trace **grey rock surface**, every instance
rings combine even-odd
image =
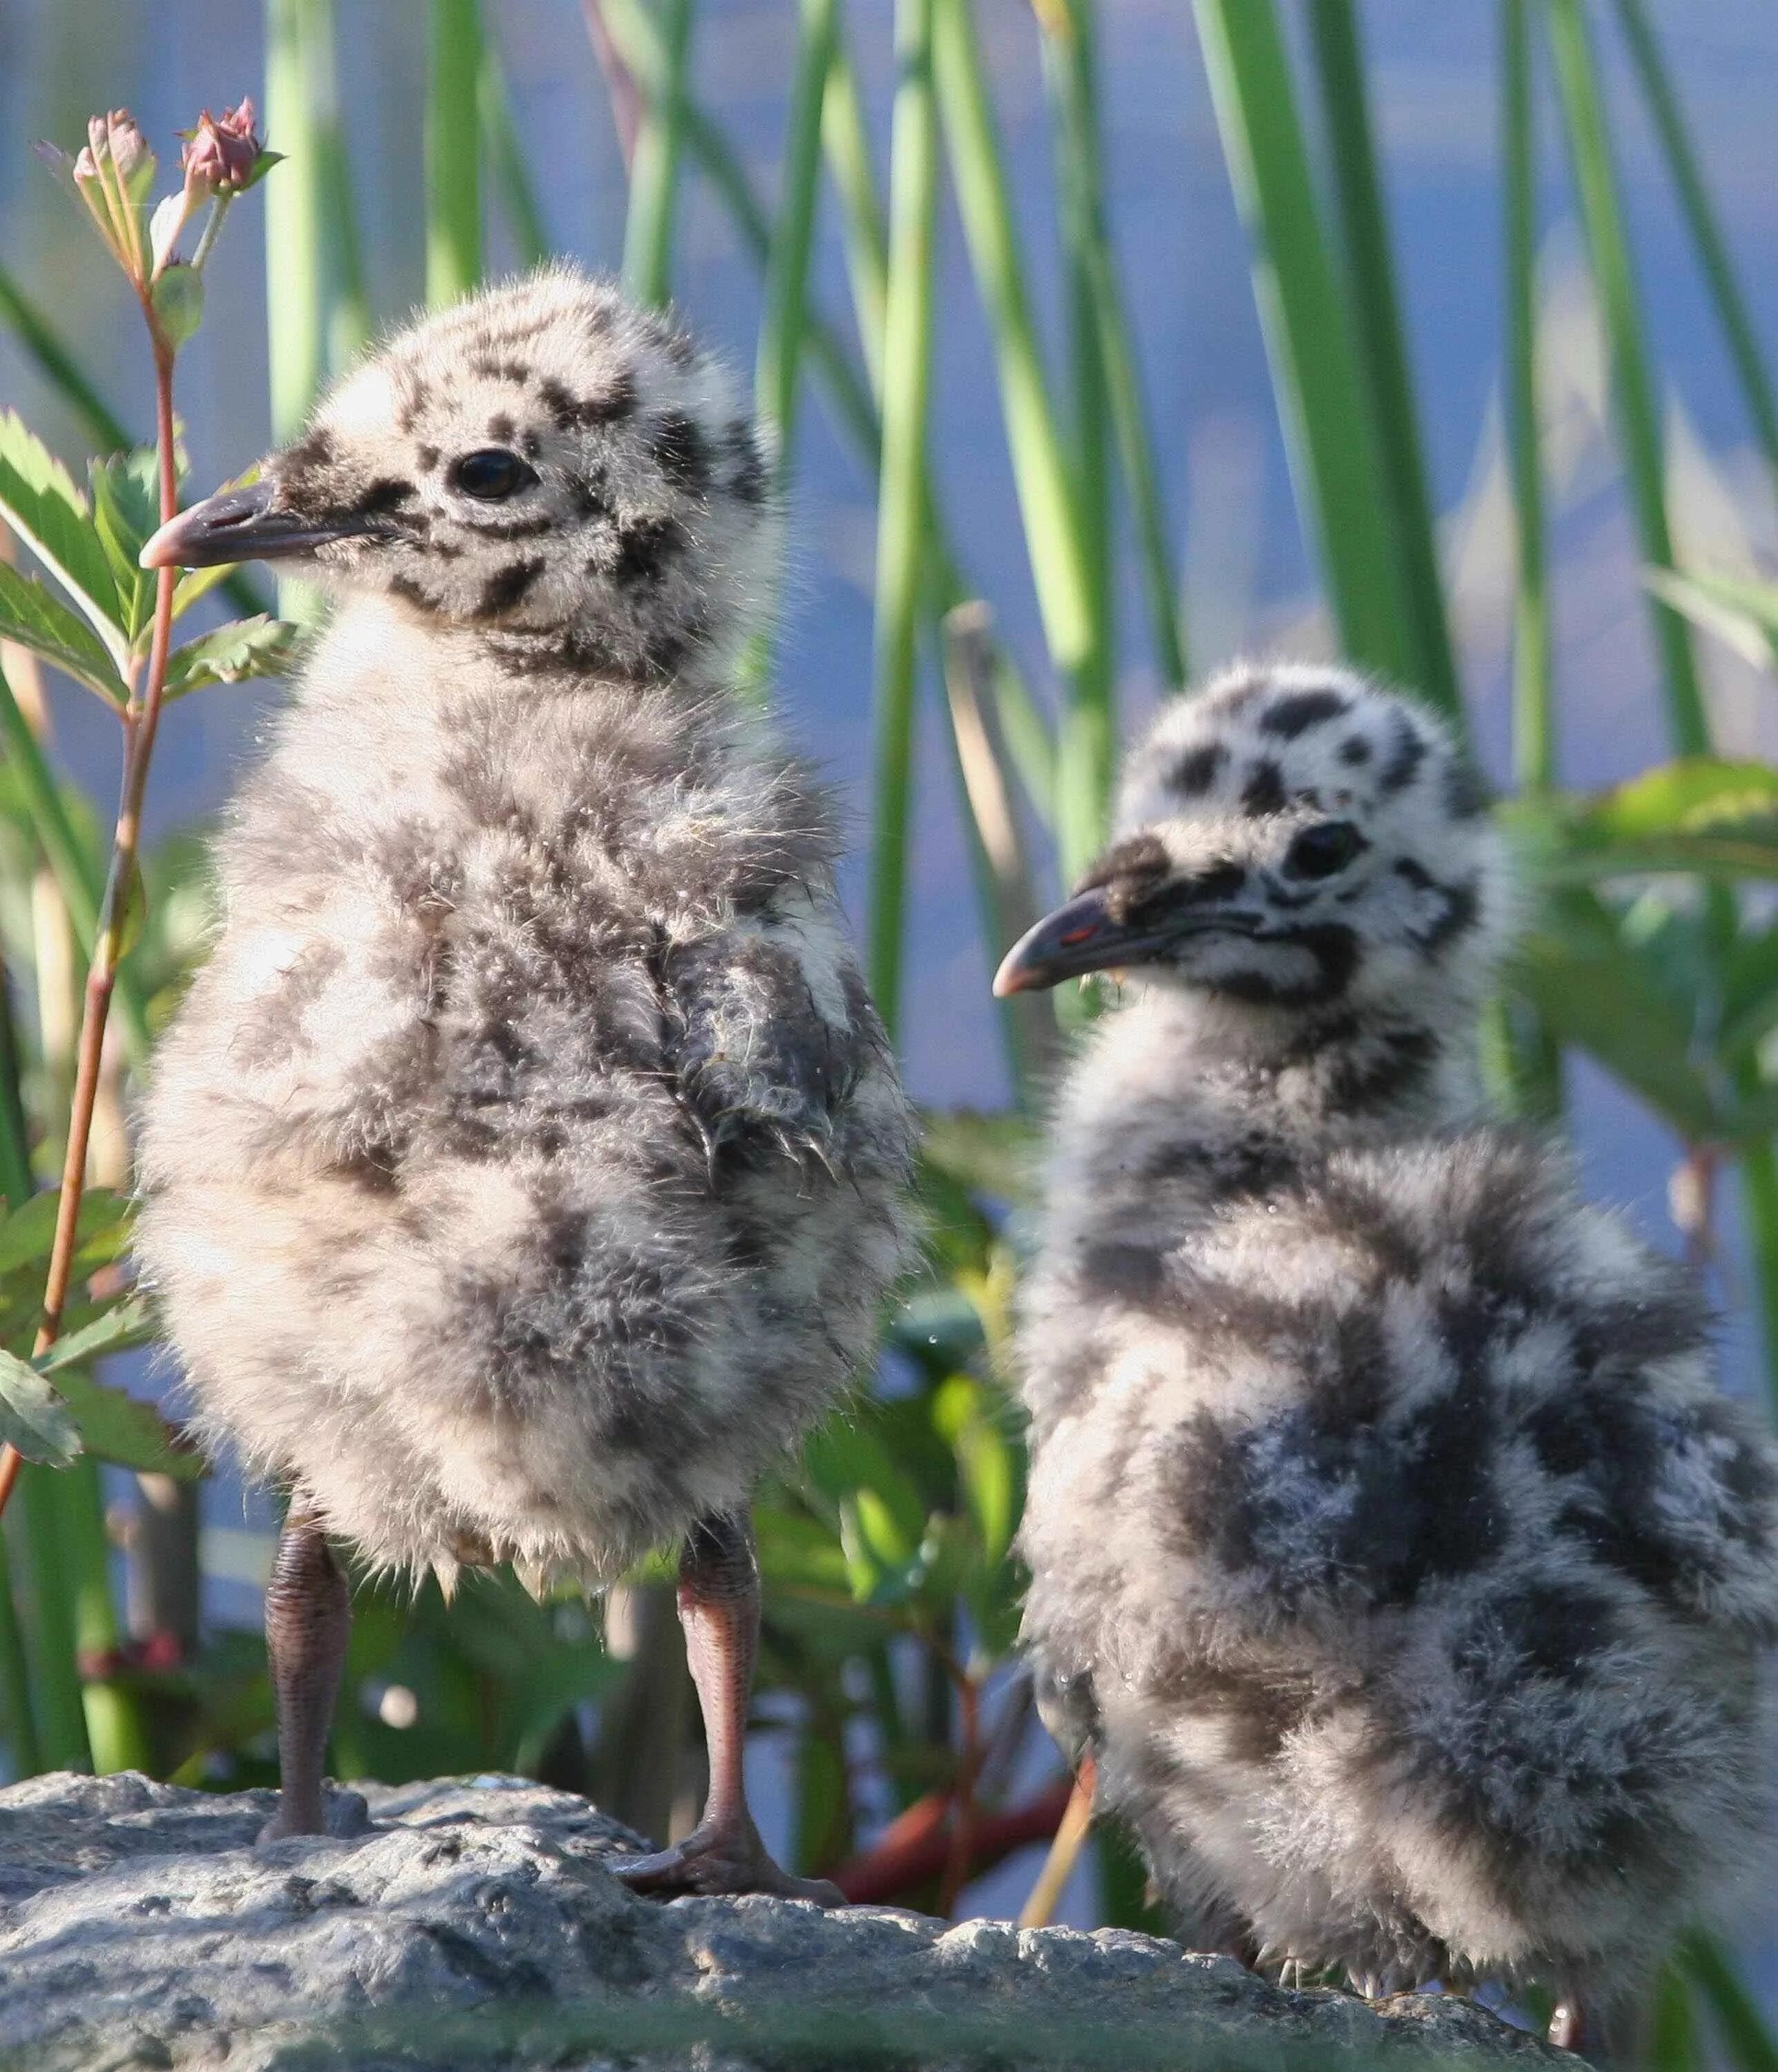
[[[95,1779],[60,1774],[0,1790],[0,2063],[43,2072],[224,2066],[232,2072],[436,2072],[548,2066],[569,2072],[693,2066],[712,2072],[1004,2072],[1074,2066],[1144,2072],[1443,2063],[1526,2071],[1575,2062],[1463,2001],[1405,1995],[1374,2008],[1338,1992],[1281,1991],[1218,1958],[1126,1931],[1021,1930],[1004,1922],[946,1923],[888,1908],[836,1910],[765,1897],[651,1903],[630,1896],[604,1864],[639,1840],[580,1799],[517,1779],[490,1777],[339,1794],[335,1836],[253,1846],[272,1794],[208,1795],[123,1775]]]

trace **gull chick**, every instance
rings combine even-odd
[[[1678,1932],[1755,1865],[1771,1815],[1772,1705],[1764,1658],[1778,1631],[1778,1457],[1755,1418],[1712,1385],[1706,1314],[1689,1276],[1578,1197],[1565,1153],[1487,1119],[1472,1067],[1476,1023],[1511,918],[1497,840],[1465,762],[1423,709],[1337,669],[1238,669],[1167,710],[1127,769],[1116,838],[1072,900],[1011,951],[996,982],[1003,993],[1113,968],[1127,974],[1128,1001],[1097,1025],[1061,1087],[1049,1157],[1046,1209],[1019,1334],[1035,1456],[1021,1546],[1033,1576],[1025,1620],[1060,1738],[1095,1751],[1104,1802],[1132,1823],[1163,1893],[1197,1936],[1293,1977],[1345,1976],[1361,1992],[1541,1979],[1560,1996],[1556,2040],[1621,2049],[1639,1984]]]
[[[596,1587],[663,1543],[680,1542],[680,1605],[710,1744],[711,1799],[693,1835],[624,1874],[655,1889],[812,1891],[767,1859],[747,1812],[740,1762],[759,1608],[747,1498],[756,1480],[833,1403],[873,1342],[877,1305],[905,1259],[910,1122],[888,1046],[845,940],[830,880],[836,844],[832,803],[736,686],[777,533],[760,447],[729,378],[670,322],[561,268],[490,290],[398,337],[343,380],[251,487],[227,491],[177,517],[143,551],[149,566],[289,559],[333,595],[335,610],[217,847],[224,918],[214,952],[161,1046],[144,1114],[141,1246],[206,1433],[290,1493],[266,1607],[284,1786],[275,1834],[320,1830],[323,1749],[342,1669],[348,1612],[334,1537],[388,1571],[511,1563],[534,1590],[559,1575]]]

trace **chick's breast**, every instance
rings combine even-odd
[[[1686,1277],[1573,1195],[1561,1163],[1545,1149],[1486,1131],[1396,1149],[1340,1152],[1152,1247],[1078,1240],[1048,1256],[1026,1309],[1025,1356],[1046,1410],[1022,1540],[1034,1572],[1026,1627],[1053,1683],[1091,1692],[1110,1793],[1135,1820],[1177,1905],[1202,1919],[1247,1921],[1263,1946],[1301,1960],[1415,1980],[1605,1948],[1651,1948],[1755,1848],[1769,1786],[1771,1704],[1753,1662],[1778,1635],[1778,1481],[1772,1447],[1751,1416],[1711,1385],[1706,1318]]]
[[[204,1420],[261,1470],[300,1481],[332,1524],[386,1562],[517,1556],[606,1574],[706,1511],[729,1506],[836,1394],[869,1343],[877,1300],[902,1259],[909,1121],[885,1043],[843,941],[828,887],[827,802],[795,767],[633,693],[625,705],[471,700],[388,782],[347,767],[329,790],[301,716],[245,797],[221,856],[228,915],[219,948],[163,1046],[146,1122],[143,1257],[162,1293]]]

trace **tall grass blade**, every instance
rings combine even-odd
[[[482,66],[482,35],[478,0],[429,0],[425,150],[425,293],[428,306],[438,309],[459,299],[477,285],[483,274],[479,97]]]
[[[1557,771],[1551,641],[1546,588],[1546,551],[1537,361],[1536,230],[1536,159],[1528,0],[1501,0],[1501,108],[1505,269],[1505,413],[1517,546],[1513,657],[1513,754],[1515,777],[1521,789],[1538,793],[1554,787]]]
[[[1063,683],[1063,707],[1057,741],[1055,826],[1064,874],[1074,875],[1089,861],[1103,840],[1115,745],[1108,705],[1094,676],[1094,655],[1098,633],[1090,560],[1070,468],[1043,368],[1010,204],[1006,170],[968,0],[934,0],[934,73],[954,182],[978,286],[993,335],[1001,401],[1020,514],[1050,658]]]
[[[308,414],[327,371],[331,348],[328,289],[330,193],[326,118],[331,86],[318,75],[317,57],[331,47],[331,0],[267,0],[265,18],[265,124],[286,160],[265,191],[266,216],[268,349],[273,438],[281,443],[294,437]]]
[[[756,408],[780,491],[787,481],[806,324],[808,280],[822,162],[823,107],[832,66],[837,24],[837,0],[801,0],[798,39],[788,109],[782,187],[766,274],[766,306],[756,363]]]
[[[769,261],[772,240],[771,221],[727,135],[689,94],[680,97],[685,148],[729,215],[745,250],[762,269]],[[871,391],[830,323],[811,310],[807,321],[808,356],[826,384],[836,421],[875,472],[879,460],[880,428]],[[600,13],[614,46],[650,107],[662,105],[666,92],[667,51],[660,29],[641,0],[600,0]]]
[[[882,343],[886,318],[887,239],[878,199],[862,97],[844,38],[844,23],[838,23],[823,107],[822,141],[828,171],[841,205],[842,235],[856,321],[873,394],[881,396]]]
[[[1778,2043],[1715,1939],[1698,1933],[1686,1938],[1678,1953],[1680,1966],[1707,2008],[1722,2041],[1728,2062],[1739,2072],[1778,2072]]]
[[[103,453],[127,447],[133,443],[126,428],[113,413],[55,328],[25,294],[4,266],[0,265],[0,317],[80,425],[95,448]]]
[[[1547,792],[1558,781],[1537,360],[1536,232],[1536,159],[1528,0],[1501,0],[1500,108],[1505,269],[1506,436],[1515,520],[1516,575],[1513,658],[1514,775],[1522,791]],[[1513,1113],[1527,1119],[1553,1124],[1563,1104],[1561,1047],[1529,1001],[1502,996],[1491,1005],[1485,1050],[1491,1083]]]
[[[319,199],[322,229],[322,327],[325,374],[335,375],[361,352],[371,335],[372,316],[366,287],[351,174],[352,160],[341,117],[333,0],[308,0],[305,54],[306,82],[319,164]]]
[[[1370,121],[1365,70],[1353,0],[1310,0],[1309,24],[1349,285],[1348,299],[1386,486],[1385,517],[1390,528],[1412,651],[1410,683],[1432,703],[1453,717],[1460,713],[1461,696],[1446,615],[1434,516],[1427,486],[1386,216]]]
[[[1088,598],[1089,643],[1074,684],[1071,705],[1104,714],[1104,724],[1114,734],[1111,435],[1097,301],[1102,280],[1094,258],[1103,237],[1092,21],[1078,0],[1040,0],[1034,10],[1041,28],[1043,73],[1051,111],[1066,282],[1069,450],[1074,523]]]
[[[1547,21],[1593,278],[1607,339],[1628,485],[1643,559],[1656,569],[1672,570],[1673,557],[1667,509],[1661,418],[1644,341],[1638,298],[1598,76],[1582,0],[1547,0]],[[1675,753],[1694,755],[1708,751],[1708,726],[1686,621],[1670,604],[1651,594],[1650,607],[1661,664],[1670,734]]]
[[[23,1519],[28,1580],[27,1644],[41,1762],[50,1770],[92,1770],[93,1760],[78,1662],[78,1603],[71,1575],[70,1548],[80,1535],[69,1500],[72,1491],[66,1471],[27,1462],[20,1473],[16,1503]]]
[[[645,86],[646,112],[639,133],[630,176],[622,269],[625,288],[638,302],[663,306],[671,295],[671,263],[680,150],[685,131],[686,80],[692,25],[692,0],[661,0],[659,63],[651,86]]]
[[[1676,187],[1743,392],[1757,437],[1778,485],[1778,405],[1731,256],[1682,113],[1668,68],[1641,0],[1617,0],[1617,11],[1636,74]]]
[[[943,672],[959,775],[970,820],[977,836],[989,962],[1041,919],[1033,870],[1007,775],[1008,758],[1000,731],[992,613],[984,603],[974,599],[950,610],[942,627]],[[1022,994],[1000,1003],[1011,1075],[1019,1104],[1026,1108],[1059,1059],[1059,1030],[1052,1007],[1042,994]]]
[[[926,507],[926,426],[933,343],[933,278],[938,186],[938,138],[934,88],[934,0],[896,0],[897,85],[893,118],[881,466],[879,491],[874,648],[874,801],[868,935],[869,976],[876,1002],[893,1038],[898,1028],[909,826],[911,816],[914,695]]]
[[[1349,658],[1415,689],[1415,657],[1386,510],[1389,487],[1363,385],[1353,324],[1328,251],[1284,48],[1271,0],[1195,0],[1196,16],[1231,183],[1252,244],[1255,293],[1302,520],[1320,557],[1341,642]]]
[[[99,1464],[88,1454],[61,1473],[65,1511],[58,1587],[72,1589],[76,1666],[115,1662],[121,1636],[111,1582],[109,1543]],[[83,1711],[94,1769],[100,1773],[148,1769],[152,1761],[142,1698],[106,1672],[80,1675]]]
[[[1106,218],[1094,44],[1095,15],[1086,0],[1033,0],[1044,42],[1045,72],[1057,118],[1059,167],[1076,325],[1094,333],[1090,350],[1074,352],[1078,384],[1091,380],[1102,398],[1090,413],[1077,388],[1077,423],[1086,429],[1094,415],[1108,418],[1129,500],[1156,666],[1164,684],[1181,689],[1186,676],[1185,643],[1175,561],[1159,487],[1159,473],[1128,327],[1124,296]],[[1083,451],[1082,471],[1089,498],[1098,456]]]
[[[517,135],[506,71],[491,39],[485,41],[477,92],[482,153],[521,268],[538,266],[549,257],[550,246],[532,179]]]
[[[7,1537],[0,1529],[0,1727],[15,1778],[35,1775],[43,1767],[31,1701],[31,1667],[23,1630],[19,1621]]]

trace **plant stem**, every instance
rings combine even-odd
[[[482,64],[482,31],[478,0],[432,0],[429,18],[425,146],[426,190],[426,300],[429,308],[445,306],[468,293],[481,278],[482,261],[480,129],[478,101]]]
[[[105,1034],[138,864],[143,800],[159,718],[170,646],[174,596],[179,571],[169,565],[158,571],[155,612],[145,684],[139,694],[134,687],[124,716],[125,768],[112,854],[89,963],[62,1184],[34,1358],[55,1345],[67,1300]],[[178,503],[172,385],[174,353],[161,338],[146,296],[143,305],[154,341],[161,519],[164,524],[177,514]],[[0,1512],[3,1511],[18,1474],[19,1456],[9,1447],[0,1449]]]

